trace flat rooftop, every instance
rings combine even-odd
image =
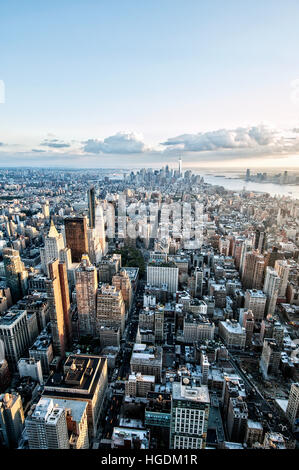
[[[256,298],[267,298],[266,294],[261,290],[251,289],[247,290],[248,293],[249,291],[250,296]]]
[[[105,363],[107,359],[100,356],[78,355],[71,354],[67,359],[64,365],[64,374],[58,373],[50,375],[44,387],[44,395],[48,395],[58,397],[90,398],[92,397],[96,387],[104,368]]]
[[[148,448],[149,442],[149,437],[148,432],[149,431],[136,428],[122,427],[116,427],[113,429],[112,440],[117,446],[123,446],[125,440],[130,440],[132,441],[138,439],[141,443],[141,449],[142,449]]]
[[[14,323],[20,319],[21,317],[27,313],[26,310],[16,310],[6,312],[4,315],[0,316],[0,327],[9,327]]]
[[[239,334],[244,334],[246,333],[245,328],[244,328],[237,322],[232,322],[228,320],[224,321],[222,321],[220,322],[223,327],[230,333]]]
[[[47,350],[51,344],[52,340],[52,335],[45,329],[44,329],[37,338],[33,345],[28,349],[31,350],[36,350],[40,351]]]
[[[33,420],[38,421],[45,421],[48,423],[54,424],[57,423],[60,417],[63,412],[63,408],[58,405],[56,407],[52,399],[45,398],[41,398],[37,404],[31,415],[29,413],[28,417]]]
[[[190,384],[186,385],[179,383],[173,383],[172,393],[173,399],[191,401],[205,403],[210,403],[210,398],[208,388],[205,384],[199,387],[195,386],[195,387],[192,386],[192,382],[190,379]]]
[[[249,428],[254,429],[258,429],[263,430],[263,427],[261,423],[257,421],[255,421],[248,419],[247,423],[248,427]]]
[[[130,374],[128,380],[131,382],[141,381],[144,382],[150,382],[155,383],[155,376],[149,375],[144,375],[140,373],[136,373],[138,374]]]
[[[138,275],[139,269],[138,267],[123,267],[122,270],[125,270],[127,272],[128,276],[131,281],[135,281],[136,280]]]
[[[55,398],[53,399],[54,405],[54,406],[58,405],[58,406],[63,408],[66,410],[70,409],[71,411],[71,415],[74,421],[78,422],[77,423],[81,421],[84,413],[88,405],[85,401],[73,400]]]

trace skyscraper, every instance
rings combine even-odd
[[[244,266],[242,273],[242,281],[244,289],[261,289],[263,280],[264,266],[265,265],[264,260],[264,256],[260,255],[258,251],[250,251],[245,254]]]
[[[83,254],[88,253],[88,245],[87,228],[87,224],[86,217],[76,217],[72,218],[65,218],[64,222],[65,226],[65,231],[66,243],[67,247],[71,249],[72,262],[80,262]]]
[[[208,357],[204,354],[202,352],[201,356],[201,360],[200,365],[201,363],[202,381],[202,385],[207,385],[208,383],[208,377],[210,364],[209,363]]]
[[[299,383],[292,383],[291,387],[286,413],[287,418],[293,427],[295,424],[295,422],[298,426],[299,410]]]
[[[252,250],[253,243],[251,238],[249,239],[245,239],[242,245],[240,257],[239,268],[239,270],[241,274],[241,278],[245,277],[244,276],[245,265],[246,255],[249,251],[253,251]]]
[[[280,297],[285,297],[288,281],[290,270],[290,266],[286,260],[276,260],[275,263],[274,267],[277,273],[280,278],[280,283],[278,295]]]
[[[48,265],[51,261],[56,259],[60,259],[60,255],[61,251],[65,248],[64,243],[63,235],[58,232],[54,224],[53,220],[51,220],[50,227],[47,235],[44,240],[45,246],[40,250],[41,256],[41,261],[43,272],[49,276]]]
[[[259,250],[260,254],[264,253],[266,245],[267,237],[266,233],[263,228],[264,227],[258,227],[255,233],[255,249]]]
[[[132,301],[132,288],[130,279],[126,270],[125,269],[121,269],[119,273],[113,276],[112,281],[112,285],[113,285],[119,290],[122,292],[123,299],[125,303],[127,313],[131,307]]]
[[[267,267],[266,269],[266,273],[263,291],[267,296],[266,311],[267,316],[269,314],[273,315],[275,311],[278,295],[280,284],[280,277],[279,277],[277,272],[271,267]]]
[[[69,439],[70,449],[89,449],[88,424],[88,419],[87,415],[88,407],[86,401],[61,399],[56,398],[53,400],[55,408],[56,406],[64,408],[66,416],[66,420],[68,432]]]
[[[99,425],[108,379],[107,359],[103,357],[92,355],[79,354],[81,355],[70,354],[65,361],[62,372],[51,374],[46,383],[44,389],[44,397],[53,398],[55,404],[55,399],[80,401],[87,403],[87,412],[89,432],[89,436],[95,436]]]
[[[182,176],[182,159],[180,156],[179,161],[179,176]]]
[[[105,224],[104,220],[103,209],[101,204],[97,204],[95,210],[95,235],[99,240],[100,245],[101,245],[103,257],[107,254],[108,248],[106,241]]]
[[[0,392],[5,392],[11,381],[11,375],[9,369],[7,360],[3,357],[4,358],[0,358]],[[1,339],[0,341],[1,343]]]
[[[42,205],[42,209],[44,217],[44,218],[48,218],[50,214],[49,201],[45,201]]]
[[[89,219],[89,227],[91,228],[95,228],[95,214],[96,204],[95,189],[93,185],[88,191],[87,193],[88,199]]]
[[[67,426],[65,411],[62,406],[54,406],[53,400],[48,398],[41,398],[37,404],[32,407],[25,421],[29,444],[29,449],[69,449],[70,447]]]
[[[229,439],[230,441],[243,443],[244,442],[247,426],[248,414],[248,410],[247,406],[246,401],[240,397],[231,397],[229,400],[228,412],[227,417],[227,427]]]
[[[240,314],[239,322],[241,326],[245,328],[246,336],[246,347],[250,347],[252,339],[254,328],[254,316],[251,310],[245,311],[245,309],[242,309],[243,311],[242,315]]]
[[[95,267],[90,263],[88,255],[83,255],[80,265],[75,271],[76,283],[76,294],[79,328],[80,334],[86,335],[95,335],[96,331],[96,299],[98,282],[97,281],[97,272]]]
[[[49,310],[53,343],[54,354],[64,357],[67,344],[70,337],[71,324],[69,316],[70,314],[70,306],[68,294],[68,286],[64,262],[63,264],[56,260],[49,264],[49,273],[50,279],[46,280],[46,285],[49,304]]]
[[[121,334],[123,333],[125,325],[125,305],[123,299],[122,293],[114,286],[104,284],[98,289],[97,298],[97,319],[96,323],[97,335],[99,333],[101,326],[107,326],[116,328],[120,328]]]
[[[24,413],[22,404],[22,400],[20,395],[15,393],[9,394],[8,392],[4,394],[0,395],[0,443],[8,447],[17,447],[18,441],[20,439],[24,426]]]
[[[234,237],[233,250],[233,254],[236,268],[240,271],[241,269],[242,251],[243,251],[244,239],[242,238],[238,238]]]
[[[113,276],[118,273],[121,267],[121,255],[119,254],[114,254],[110,257],[106,257],[102,259],[100,263],[98,273],[99,271],[99,281],[105,283],[111,283],[112,279]]]
[[[160,345],[163,341],[164,335],[164,309],[161,305],[161,307],[156,308],[154,315],[155,319],[155,343],[159,343]]]
[[[206,385],[201,386],[191,379],[185,377],[181,383],[173,383],[173,387],[171,409],[170,449],[200,449],[205,447],[206,441],[210,403],[209,391]]]
[[[107,224],[107,229],[106,233],[108,238],[113,239],[115,236],[115,202],[113,203],[108,203],[108,201],[104,200],[102,200],[100,205],[102,206],[103,214],[104,214],[104,218]]]
[[[247,290],[245,294],[245,301],[244,308],[248,310],[251,310],[254,316],[254,321],[260,323],[261,323],[264,317],[265,309],[266,305],[267,297],[261,290],[251,289],[253,290]]]
[[[88,240],[88,253],[91,263],[97,265],[101,261],[102,257],[102,245],[101,245],[99,237],[95,228],[89,228],[89,226],[87,230]]]
[[[70,347],[72,340],[72,329],[70,313],[70,305],[69,288],[67,275],[66,264],[63,262],[59,262],[58,267],[60,283],[62,301],[64,321],[65,336],[66,346]]]
[[[200,297],[202,296],[203,284],[203,271],[201,268],[197,267],[196,268],[194,273],[195,279],[195,297]]]
[[[9,248],[3,248],[3,258],[4,264],[5,274],[7,285],[10,289],[12,300],[14,304],[19,300],[25,295],[27,291],[28,277],[28,273],[20,257],[19,251]]]
[[[271,338],[265,338],[263,344],[262,354],[260,360],[260,370],[266,380],[270,376],[276,375],[279,369],[280,362],[281,356],[281,349],[276,340]]]
[[[5,352],[5,357],[9,365],[10,371],[15,371],[17,368],[17,364],[19,359],[27,354],[27,350],[30,345],[30,337],[28,329],[27,316],[26,310],[7,311],[3,316],[0,317],[0,340],[3,340]]]

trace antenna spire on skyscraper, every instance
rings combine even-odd
[[[179,160],[179,174],[181,177],[182,173],[182,159],[180,155]]]

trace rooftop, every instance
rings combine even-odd
[[[192,381],[190,380],[188,384],[185,385],[181,383],[173,383],[173,399],[180,400],[192,401],[204,403],[210,403],[210,400],[208,388],[205,384],[199,387],[195,386],[196,387],[192,386]],[[188,380],[190,379],[185,379]]]
[[[46,421],[47,423],[54,424],[56,423],[61,415],[65,411],[57,403],[56,407],[52,399],[45,398],[41,398],[35,407],[32,408],[32,412],[28,414],[28,418],[39,421]]]
[[[140,449],[147,449],[149,446],[149,437],[148,432],[149,431],[135,428],[121,427],[116,427],[113,429],[112,440],[116,447],[120,446],[120,448],[124,446],[125,441],[131,441],[133,445],[133,441],[140,441]]]
[[[226,321],[221,321],[220,323],[228,332],[236,334],[245,334],[245,328],[244,328],[237,322],[233,322],[227,319]]]
[[[267,297],[265,293],[261,290],[251,289],[247,289],[249,290],[245,291],[249,293],[251,297],[260,298],[265,298]]]
[[[52,341],[52,337],[51,333],[46,330],[48,329],[44,329],[37,338],[33,345],[30,348],[30,350],[40,350],[40,351],[48,349]]]
[[[9,327],[17,321],[21,319],[21,317],[26,315],[28,311],[24,310],[16,310],[18,309],[15,310],[6,312],[6,313],[0,316],[0,327],[4,328]]]
[[[247,424],[248,428],[253,429],[258,429],[263,430],[263,427],[261,423],[257,421],[255,421],[248,419]]]
[[[59,405],[58,406],[63,408],[67,411],[69,410],[71,411],[71,415],[74,421],[79,422],[82,420],[83,415],[86,410],[88,405],[85,401],[73,400],[55,398],[53,399],[54,405],[55,406]]]
[[[94,392],[103,370],[106,358],[98,356],[80,355],[71,354],[67,359],[64,365],[64,374],[59,373],[55,373],[49,376],[44,388],[44,394],[59,397],[84,397],[91,398]]]
[[[146,382],[150,382],[155,383],[155,376],[149,375],[144,375],[140,373],[135,373],[137,374],[130,374],[128,380],[131,382],[141,381]]]

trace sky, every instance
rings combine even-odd
[[[299,134],[299,0],[124,0],[12,0],[0,3],[0,166],[121,167],[147,167],[176,162],[180,155],[185,166],[205,167],[298,168]]]

